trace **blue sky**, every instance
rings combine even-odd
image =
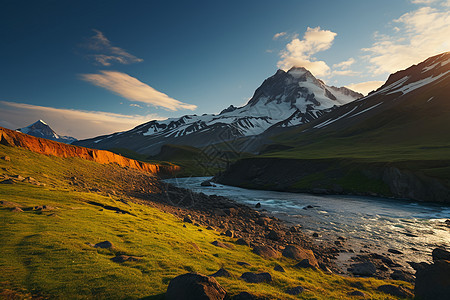
[[[9,128],[23,127],[39,119],[45,120],[59,133],[85,138],[129,129],[146,121],[189,114],[217,113],[231,104],[238,106],[244,105],[264,79],[274,74],[278,68],[287,69],[294,65],[306,67],[329,85],[347,86],[365,93],[381,84],[389,74],[436,54],[450,50],[450,0],[349,1],[82,1],[35,1],[1,0],[0,8],[0,125]]]

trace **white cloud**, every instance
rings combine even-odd
[[[361,93],[365,95],[374,90],[375,90],[384,84],[384,81],[366,81],[368,82],[363,82],[354,84],[350,84],[346,86],[346,87],[350,89]]]
[[[295,38],[289,43],[286,46],[286,50],[281,51],[280,55],[281,59],[278,63],[278,67],[287,70],[294,66],[299,67],[304,67],[317,76],[325,76],[330,74],[330,67],[323,61],[316,61],[313,55],[319,52],[330,48],[337,34],[328,30],[323,30],[319,27],[313,28],[308,28],[304,35],[302,40]]]
[[[349,68],[349,67],[355,63],[355,59],[353,58],[349,58],[348,60],[340,62],[341,63],[335,64],[334,63],[333,68],[339,68],[343,70],[345,70]]]
[[[15,129],[27,126],[41,119],[48,123],[56,132],[62,135],[67,135],[82,139],[89,138],[110,133],[128,130],[136,126],[149,121],[162,118],[154,114],[144,115],[128,115],[97,111],[87,111],[68,109],[64,109],[4,101],[0,101],[0,125],[11,129]]]
[[[133,103],[128,106],[134,107],[141,108],[143,107],[138,104]]]
[[[89,49],[97,52],[98,53],[88,55],[88,57],[92,57],[96,62],[98,64],[104,66],[110,66],[113,62],[117,62],[123,64],[127,64],[139,62],[144,60],[129,53],[123,49],[112,45],[111,43],[101,31],[94,29],[95,35],[90,38],[85,46]]]
[[[411,3],[416,4],[430,4],[436,1],[437,0],[412,0]]]
[[[115,71],[100,71],[100,74],[82,74],[80,78],[95,85],[102,87],[115,93],[131,101],[141,102],[174,111],[181,109],[195,110],[198,106],[190,104],[187,104],[171,98],[165,94],[158,91],[146,84],[133,77],[132,77],[127,74]]]
[[[287,33],[285,32],[279,32],[281,33],[276,33],[273,37],[274,41],[275,40],[281,37],[286,36]]]
[[[361,50],[370,53],[367,57],[372,66],[370,69],[375,75],[394,72],[405,68],[424,60],[429,57],[450,50],[450,11],[445,8],[422,7],[414,11],[406,13],[392,22],[398,24],[395,35],[381,35],[377,36],[377,41],[370,47]]]

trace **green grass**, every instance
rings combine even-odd
[[[244,291],[273,298],[295,299],[283,292],[286,288],[300,285],[308,289],[301,296],[305,299],[346,299],[348,291],[353,291],[351,284],[358,281],[364,285],[363,292],[373,299],[384,299],[387,295],[377,292],[375,288],[387,282],[374,279],[357,279],[327,274],[317,271],[293,269],[294,261],[287,259],[267,260],[251,253],[249,247],[236,245],[232,251],[210,245],[212,241],[219,239],[233,244],[233,239],[223,237],[217,232],[187,224],[185,229],[181,220],[150,205],[137,204],[131,201],[126,204],[119,199],[134,200],[119,193],[94,193],[72,187],[67,178],[74,173],[95,179],[104,192],[113,190],[116,183],[103,176],[112,168],[119,168],[112,165],[103,165],[74,158],[66,159],[41,155],[18,148],[11,148],[0,145],[0,156],[11,156],[11,162],[0,160],[0,169],[2,174],[32,176],[47,186],[36,186],[24,183],[0,184],[0,200],[14,202],[25,209],[40,205],[52,206],[57,209],[47,211],[27,210],[21,213],[11,212],[9,208],[0,206],[0,297],[11,294],[21,297],[28,295],[66,299],[102,298],[107,299],[133,299],[164,294],[170,279],[178,275],[194,271],[209,275],[224,266],[232,274],[233,278],[218,278],[219,283],[232,295]],[[266,271],[272,274],[274,281],[269,284],[248,284],[238,278],[245,271]],[[115,263],[110,260],[117,254],[135,255],[142,259],[138,262]],[[119,214],[88,203],[91,201],[116,207],[134,214]],[[94,248],[86,243],[94,244],[106,240],[111,241],[115,247],[110,250]],[[280,273],[272,270],[277,262],[288,272]],[[252,265],[248,268],[237,265],[236,261],[246,261]],[[193,242],[202,250],[197,251]]]

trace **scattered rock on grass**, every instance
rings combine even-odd
[[[314,270],[317,268],[312,264],[310,263],[309,259],[304,259],[298,263],[293,267],[298,268],[310,268]]]
[[[260,273],[246,272],[241,275],[241,279],[249,283],[254,283],[271,282],[272,280],[272,278],[270,274],[266,272],[264,273]]]
[[[366,295],[362,292],[358,290],[357,290],[347,293],[347,295],[352,296],[356,296],[365,297]]]
[[[228,249],[233,249],[234,247],[233,245],[225,243],[223,243],[219,241],[213,241],[211,244],[217,247]]]
[[[220,269],[216,272],[210,275],[210,276],[215,277],[231,277],[231,275],[228,271],[223,268]]]
[[[247,292],[242,292],[232,297],[233,300],[262,300],[267,298],[261,298],[263,297],[256,296]]]
[[[285,272],[284,268],[280,265],[278,263],[274,268],[275,271],[281,272]]]
[[[24,211],[22,209],[18,207],[15,207],[11,209],[11,212],[20,213]]]
[[[102,241],[104,242],[100,242],[94,245],[95,248],[101,248],[105,249],[112,248],[113,246],[113,244],[111,242],[107,241]]]
[[[254,246],[253,253],[254,253],[262,257],[267,259],[274,258],[279,258],[281,255],[282,254],[269,246],[256,246],[255,248]]]
[[[110,259],[114,262],[120,263],[127,262],[137,262],[141,260],[141,258],[133,256],[123,255],[119,255],[112,258]]]
[[[315,258],[314,254],[311,250],[307,250],[295,245],[289,245],[283,250],[282,254],[283,256],[297,260],[301,260],[308,259],[310,264],[316,267],[318,267],[318,263],[316,258]]]
[[[236,242],[236,244],[240,245],[249,246],[249,243],[243,238],[239,238]]]
[[[7,161],[11,161],[11,158],[8,156],[2,156],[0,159]]]
[[[285,293],[289,294],[290,295],[298,295],[303,292],[304,288],[301,286],[295,286],[297,287],[293,287],[286,290]]]
[[[238,261],[237,264],[241,266],[250,266],[250,264],[246,262]]]
[[[383,285],[378,287],[377,290],[382,292],[393,296],[405,298],[408,297],[413,297],[414,295],[409,291],[401,286],[397,286],[386,284],[388,285]],[[428,299],[432,299],[430,298],[425,298]]]
[[[189,214],[187,217],[186,215],[183,219],[183,222],[190,223],[192,224],[193,222],[190,217]]]
[[[169,284],[165,295],[165,299],[170,300],[185,300],[208,299],[220,300],[225,298],[227,294],[224,288],[218,283],[214,277],[207,276],[197,273],[188,273],[186,274],[180,275],[172,279]]]

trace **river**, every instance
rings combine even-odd
[[[186,188],[209,195],[215,194],[227,197],[241,203],[254,207],[258,203],[262,204],[260,210],[267,210],[267,213],[292,224],[301,225],[306,234],[318,233],[319,237],[315,239],[317,243],[325,242],[329,243],[335,241],[339,237],[344,237],[349,248],[358,253],[361,249],[367,249],[371,252],[386,253],[388,249],[395,249],[404,253],[397,256],[402,262],[411,261],[417,262],[426,261],[431,262],[431,251],[438,246],[450,247],[450,225],[444,222],[450,218],[450,206],[431,203],[426,203],[373,197],[334,195],[317,195],[245,189],[218,184],[212,187],[201,187],[201,182],[209,179],[208,177],[170,178],[165,181],[179,187]]]

